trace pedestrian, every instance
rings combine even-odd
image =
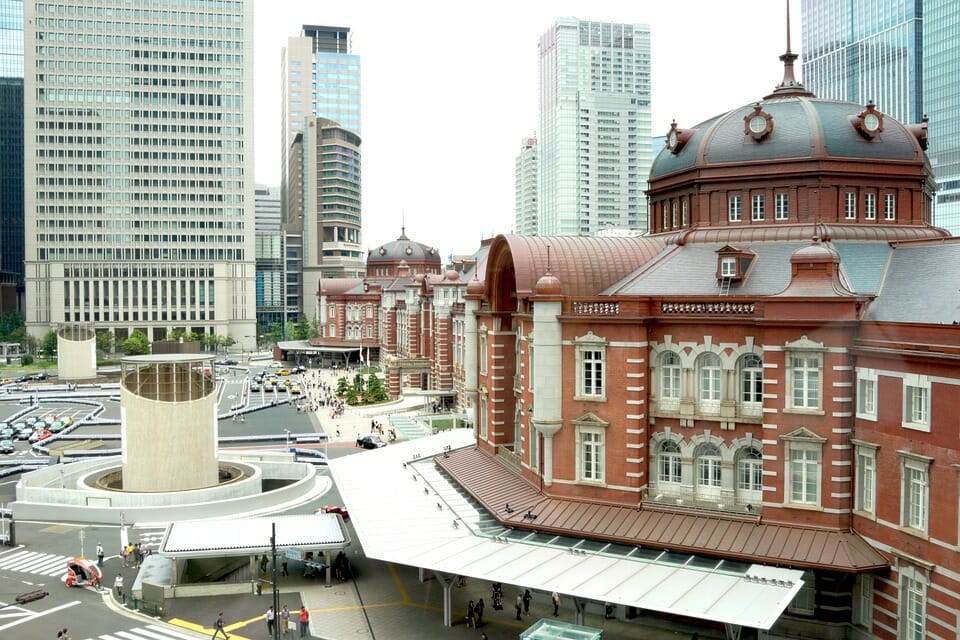
[[[486,633],[482,633],[480,637],[480,640],[488,640],[488,637]]]
[[[282,609],[280,614],[281,626],[281,630],[283,635],[287,635],[289,630],[289,621],[290,613],[287,605],[284,605]]]
[[[561,602],[559,594],[555,590],[551,596],[552,603],[554,608],[553,613],[554,616],[558,616],[558,610]]]
[[[104,549],[101,543],[97,542],[96,552],[98,567],[102,568],[104,565]]]
[[[475,604],[473,600],[470,600],[467,607],[466,621],[467,627],[471,628],[475,628]]]
[[[210,639],[216,638],[218,633],[222,633],[225,639],[228,639],[229,637],[226,632],[224,626],[223,614],[224,613],[220,612],[215,622],[214,627],[214,632]]]
[[[288,567],[288,563],[286,559],[284,559],[281,564],[281,576],[289,576]]]
[[[63,631],[62,630],[58,630],[57,635],[57,640],[62,640],[63,635]]]
[[[305,607],[301,606],[299,615],[300,633],[300,637],[306,637],[308,634],[308,629],[310,617],[309,613]]]
[[[261,574],[266,574],[267,567],[269,562],[267,557],[265,554],[261,557],[260,564],[260,570]]]
[[[532,595],[529,589],[526,589],[523,595],[523,601],[524,615],[529,615],[529,610],[530,604],[532,600]]]
[[[114,587],[116,591],[117,596],[122,602],[123,596],[123,577],[121,574],[117,574],[116,579],[115,577]]]
[[[518,592],[516,599],[515,605],[516,611],[516,620],[522,620],[521,616],[523,604],[523,595]]]
[[[144,549],[139,541],[135,546],[134,552],[135,556],[136,568],[138,568],[141,566],[144,555]]]
[[[482,596],[478,601],[475,609],[476,619],[476,628],[482,627],[482,620],[485,604]]]
[[[275,620],[275,613],[273,607],[274,606],[270,606],[267,611],[265,615],[266,622],[268,635],[272,636],[274,632]]]
[[[61,640],[70,640],[68,633],[68,629],[64,628],[61,633]]]

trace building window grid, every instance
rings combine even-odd
[[[699,362],[699,397],[701,412],[718,412],[721,395],[721,362],[719,356],[711,352],[700,357]]]
[[[579,398],[602,399],[605,393],[605,374],[604,369],[605,349],[596,347],[580,346],[577,352],[580,363],[577,394]]]
[[[884,199],[884,216],[885,220],[891,221],[896,219],[896,199],[895,194],[885,194]]]
[[[902,495],[903,503],[901,521],[903,527],[926,533],[929,519],[929,478],[927,465],[923,463],[909,459],[904,459],[902,464],[903,472],[903,480]]]
[[[820,408],[820,355],[813,355],[798,354],[789,356],[791,380],[791,408],[798,409],[814,410]]]
[[[875,510],[876,490],[876,452],[873,448],[858,447],[856,455],[855,503],[854,509],[873,514]]]
[[[711,489],[720,488],[721,484],[721,460],[720,453],[715,445],[709,444],[702,447],[697,456],[697,479],[698,487]]]
[[[866,193],[864,196],[864,220],[876,220],[876,194],[872,193]]]
[[[765,217],[765,198],[764,194],[753,194],[751,200],[751,219],[754,221],[763,221]]]
[[[921,581],[905,576],[901,582],[901,604],[903,611],[903,640],[926,640],[925,625],[926,618],[925,605],[926,601],[925,586]]]
[[[790,502],[800,504],[818,505],[820,500],[820,445],[803,445],[792,443],[790,447],[789,459],[790,467],[789,479],[790,485]]]
[[[602,482],[604,478],[604,434],[602,430],[582,428],[579,430],[580,442],[580,481]]]
[[[749,354],[741,359],[741,393],[740,397],[741,405],[749,409],[754,409],[763,403],[763,365],[762,358],[755,354]]]
[[[739,457],[737,464],[737,485],[738,491],[742,494],[750,494],[759,497],[763,487],[763,468],[762,455],[759,450],[751,447],[744,450]]]
[[[659,454],[658,465],[659,472],[658,477],[660,483],[680,484],[682,479],[682,465],[681,452],[678,444],[672,441],[666,441],[661,445]]]
[[[848,191],[844,193],[844,218],[850,220],[856,219],[857,215],[856,200],[856,193],[854,192]]]
[[[789,198],[787,193],[777,193],[775,196],[775,220],[787,220],[789,217]]]
[[[876,371],[869,369],[858,369],[857,374],[857,417],[868,419],[876,419],[877,385]]]
[[[678,410],[681,391],[681,362],[677,353],[671,351],[663,353],[660,357],[660,367],[658,403],[659,408],[663,410]]]
[[[742,221],[742,195],[731,195],[728,200],[728,221],[733,222],[738,222]]]
[[[916,384],[904,383],[904,422],[906,427],[911,428],[928,428],[930,420],[930,393],[929,386],[922,383],[922,380],[918,380]]]

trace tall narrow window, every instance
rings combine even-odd
[[[856,219],[857,215],[856,204],[856,192],[844,192],[844,214],[846,219]]]
[[[857,445],[856,451],[855,500],[855,509],[864,512],[871,514],[875,512],[876,492],[876,447],[863,443]]]
[[[775,220],[787,220],[789,217],[789,202],[788,193],[777,193],[775,196]]]
[[[659,472],[658,476],[659,482],[678,484],[681,482],[682,474],[681,452],[678,443],[671,441],[666,441],[661,445],[659,453],[658,468]]]
[[[681,204],[681,222],[684,227],[688,225],[688,203],[686,199],[684,199]]]
[[[742,219],[742,196],[738,194],[739,195],[731,195],[728,200],[728,221],[733,222],[740,222]]]
[[[864,216],[865,220],[876,220],[876,194],[872,193],[866,193],[864,200]]]
[[[885,194],[884,199],[884,216],[885,220],[896,220],[896,198],[895,194]]]
[[[576,352],[578,370],[576,394],[577,398],[587,400],[603,400],[605,396],[605,363],[606,341],[590,332],[585,336],[577,339]]]
[[[821,454],[824,440],[804,430],[803,435],[787,437],[787,478],[788,486],[786,490],[789,502],[801,505],[809,505],[816,506],[820,504],[821,470]]]
[[[763,467],[761,451],[753,447],[747,447],[739,452],[737,463],[737,480],[738,498],[740,502],[747,502],[762,500],[763,478]]]
[[[765,198],[763,194],[754,194],[752,197],[752,204],[751,208],[752,218],[753,221],[762,221],[765,217]]]
[[[903,427],[910,429],[925,431],[930,431],[930,384],[929,377],[909,374],[904,379],[903,390]]]
[[[761,357],[755,354],[749,354],[740,359],[740,380],[741,384],[740,395],[740,408],[743,415],[757,416],[762,414],[763,392],[763,363]]]
[[[660,366],[658,404],[658,408],[662,410],[678,410],[681,391],[681,362],[679,356],[675,352],[669,351],[660,355]]]
[[[876,406],[877,394],[877,375],[875,369],[857,368],[857,417],[872,420],[877,420]]]
[[[704,444],[698,448],[696,461],[698,494],[702,497],[711,497],[718,496],[721,485],[721,456],[718,447],[713,444]]]
[[[820,354],[804,354],[798,353],[789,356],[789,372],[791,379],[791,407],[795,409],[820,409]]]
[[[602,482],[604,478],[604,431],[600,429],[582,428],[578,431],[580,444],[579,451],[579,480]]]
[[[901,451],[901,470],[902,476],[901,499],[901,526],[923,533],[927,532],[929,517],[929,467],[931,459],[911,453]]]
[[[698,365],[699,387],[699,403],[701,411],[707,413],[719,413],[721,394],[721,360],[716,354],[706,353],[699,358]]]
[[[925,640],[926,636],[925,629],[926,614],[925,607],[926,598],[925,591],[925,584],[917,579],[916,575],[905,572],[901,579],[900,600],[902,627],[900,637],[906,640]]]

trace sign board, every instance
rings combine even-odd
[[[288,559],[293,560],[302,561],[303,555],[301,551],[296,549],[286,549],[284,552],[284,557]]]

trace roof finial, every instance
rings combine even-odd
[[[405,233],[405,208],[402,208],[401,217],[401,235],[397,240],[408,240],[408,239]]]
[[[551,275],[551,260],[550,255],[551,249],[551,245],[547,244],[546,248],[547,254],[546,275]]]
[[[789,0],[786,0],[786,52],[778,58],[784,63],[784,74],[781,83],[777,86],[772,94],[765,96],[764,99],[768,99],[790,95],[795,96],[800,96],[813,97],[813,93],[808,91],[803,87],[802,83],[797,80],[794,73],[794,63],[799,56],[791,51],[790,24],[790,11]]]

